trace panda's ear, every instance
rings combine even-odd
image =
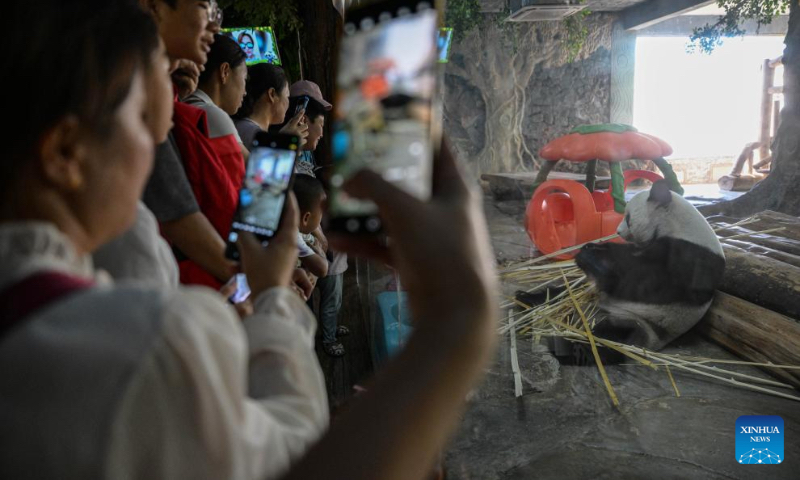
[[[656,203],[660,206],[666,206],[670,204],[672,200],[672,197],[668,182],[665,180],[659,180],[653,184],[649,196],[648,201]]]

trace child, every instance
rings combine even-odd
[[[320,180],[305,174],[296,174],[294,182],[293,190],[297,199],[300,215],[298,243],[301,266],[316,277],[326,277],[328,268],[328,263],[323,246],[316,236],[311,234],[319,230],[323,209],[323,203],[327,198]]]

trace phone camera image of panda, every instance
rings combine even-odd
[[[583,247],[576,258],[576,263],[595,284],[600,294],[600,320],[593,332],[597,337],[654,350],[660,350],[695,326],[710,307],[716,289],[722,281],[725,268],[725,259],[722,247],[716,234],[706,220],[691,203],[670,190],[667,181],[659,181],[654,184],[650,191],[636,194],[627,205],[624,218],[617,231],[628,243],[589,244]],[[601,349],[608,363],[617,363],[624,357],[609,349]],[[591,352],[574,352],[575,357],[591,358]],[[575,344],[578,350],[586,350],[583,345]]]

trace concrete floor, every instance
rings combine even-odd
[[[449,479],[748,479],[753,478],[800,479],[800,403],[701,379],[693,374],[673,371],[681,396],[677,398],[665,372],[656,372],[641,366],[610,366],[607,373],[621,403],[619,409],[613,408],[596,367],[563,367],[541,346],[532,344],[530,339],[519,338],[517,348],[524,386],[522,398],[515,398],[509,351],[509,341],[506,337],[484,382],[473,394],[457,433],[445,456]],[[780,415],[785,421],[785,464],[754,467],[739,465],[735,459],[735,422],[740,415]],[[522,225],[525,202],[487,202],[486,207],[493,242],[499,261],[527,258],[533,252]],[[669,346],[666,352],[726,359],[733,357],[719,347],[691,333]],[[764,377],[760,370],[738,366],[737,371]]]
[[[518,341],[519,358],[524,384],[523,396],[515,399],[508,344],[506,340],[484,382],[470,401],[457,435],[445,456],[449,479],[749,479],[797,479],[800,462],[800,403],[743,390],[673,371],[681,396],[677,398],[666,374],[637,366],[610,366],[607,373],[621,403],[619,410],[613,408],[596,367],[561,367],[550,354],[529,342]],[[755,467],[738,465],[735,459],[735,422],[740,415],[780,415],[785,421],[785,464]],[[668,352],[723,358],[733,358],[718,347],[690,334],[669,348]],[[736,371],[760,375],[756,369],[741,368]]]

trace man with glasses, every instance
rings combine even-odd
[[[158,226],[150,219],[140,218],[132,230],[97,253],[95,259],[98,267],[107,270],[116,278],[150,279],[136,277],[148,269],[125,260],[135,257],[124,253],[130,251],[153,250],[152,246],[142,245],[144,228],[155,228],[171,243],[179,258],[189,258],[223,283],[233,274],[234,265],[224,257],[225,243],[199,208],[186,175],[174,136],[171,132],[168,140],[157,147],[154,167],[142,199],[148,209],[140,209],[140,216],[155,216]],[[172,66],[172,73],[180,93],[187,94],[194,90],[201,66],[205,64],[215,33],[219,32],[223,16],[216,0],[140,0],[141,6],[153,16]],[[174,265],[163,265],[163,258],[152,258],[152,268],[174,269]]]
[[[142,199],[149,211],[140,209],[140,216],[151,216],[151,211],[160,224],[161,233],[185,255],[193,259],[214,275],[224,281],[230,276],[232,266],[224,257],[224,243],[205,216],[200,212],[184,170],[174,138],[171,133],[167,141],[158,146],[152,174]],[[200,68],[206,61],[214,36],[220,29],[223,16],[222,11],[215,0],[140,0],[140,5],[153,16],[170,60],[174,78],[196,83]],[[106,269],[118,278],[129,278],[143,269],[126,264],[125,259],[132,258],[124,252],[141,247],[142,232],[131,231],[98,252],[95,259],[99,267]],[[147,224],[152,228],[152,218],[140,219],[132,230],[141,229]]]

